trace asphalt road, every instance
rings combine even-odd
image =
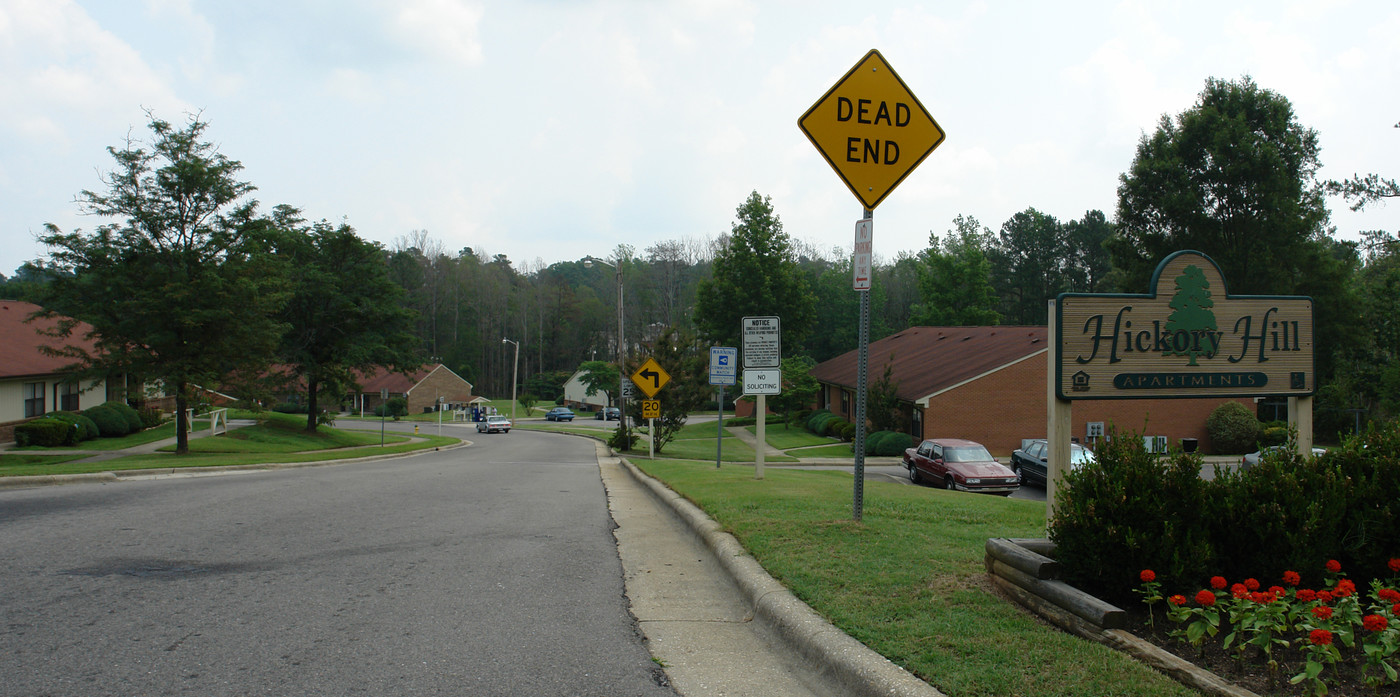
[[[445,424],[444,431],[472,438],[478,445],[409,458],[311,468],[0,491],[0,676],[0,695],[674,695],[643,645],[624,598],[622,571],[592,442],[523,432],[487,435]]]

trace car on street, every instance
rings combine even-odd
[[[1015,450],[1012,454],[1010,468],[1021,477],[1023,483],[1036,482],[1042,487],[1046,485],[1047,474],[1048,445],[1046,439],[1030,439],[1023,442],[1021,449]],[[1071,443],[1070,469],[1078,469],[1084,465],[1095,462],[1094,453],[1080,444]]]
[[[1262,457],[1267,456],[1272,453],[1284,451],[1286,446],[1278,445],[1276,446],[1269,446],[1257,451],[1244,455],[1241,461],[1241,469],[1247,470],[1259,464]],[[1312,457],[1317,457],[1327,453],[1326,449],[1315,447],[1311,449]]]
[[[548,411],[545,415],[546,421],[572,421],[576,415],[571,409],[564,407],[556,407]]]
[[[618,420],[620,417],[620,409],[616,407],[606,407],[595,413],[594,420]]]
[[[943,438],[925,440],[916,447],[907,449],[903,457],[904,466],[908,469],[910,481],[917,484],[926,481],[936,483],[948,490],[987,493],[1009,496],[1019,489],[1020,477],[1009,468],[996,460],[983,445],[970,440]]]
[[[508,434],[513,425],[512,421],[507,417],[499,415],[490,415],[483,421],[477,422],[476,428],[479,433],[493,433],[499,431]]]

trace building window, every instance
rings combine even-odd
[[[64,383],[58,387],[59,396],[57,400],[59,409],[63,411],[77,411],[80,409],[79,398],[80,389],[77,383]]]
[[[24,383],[23,387],[24,403],[24,412],[25,418],[30,418],[40,416],[46,413],[45,402],[45,383],[41,382],[35,383]]]
[[[842,390],[840,396],[841,413],[844,415],[850,415],[849,394],[846,390]]]
[[[923,427],[922,423],[923,417],[923,410],[919,408],[915,407],[912,411],[910,422],[910,434],[917,439],[921,439],[923,434]]]

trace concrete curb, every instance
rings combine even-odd
[[[87,483],[110,483],[145,477],[183,475],[189,476],[208,475],[232,472],[299,468],[324,466],[379,459],[395,459],[469,446],[472,442],[464,439],[455,444],[401,453],[305,462],[265,463],[204,467],[193,466],[187,467],[155,468],[109,471],[91,473],[0,477],[0,490]]]
[[[669,507],[711,550],[753,608],[754,614],[777,633],[793,650],[843,688],[847,694],[856,696],[945,697],[940,691],[844,633],[809,607],[768,574],[737,540],[697,507],[660,482],[637,469],[629,460],[613,453],[605,444],[599,444],[600,456],[617,456],[625,469],[659,501]]]

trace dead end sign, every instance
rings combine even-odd
[[[945,139],[945,133],[880,53],[873,48],[799,119],[798,126],[867,209],[873,209]]]

